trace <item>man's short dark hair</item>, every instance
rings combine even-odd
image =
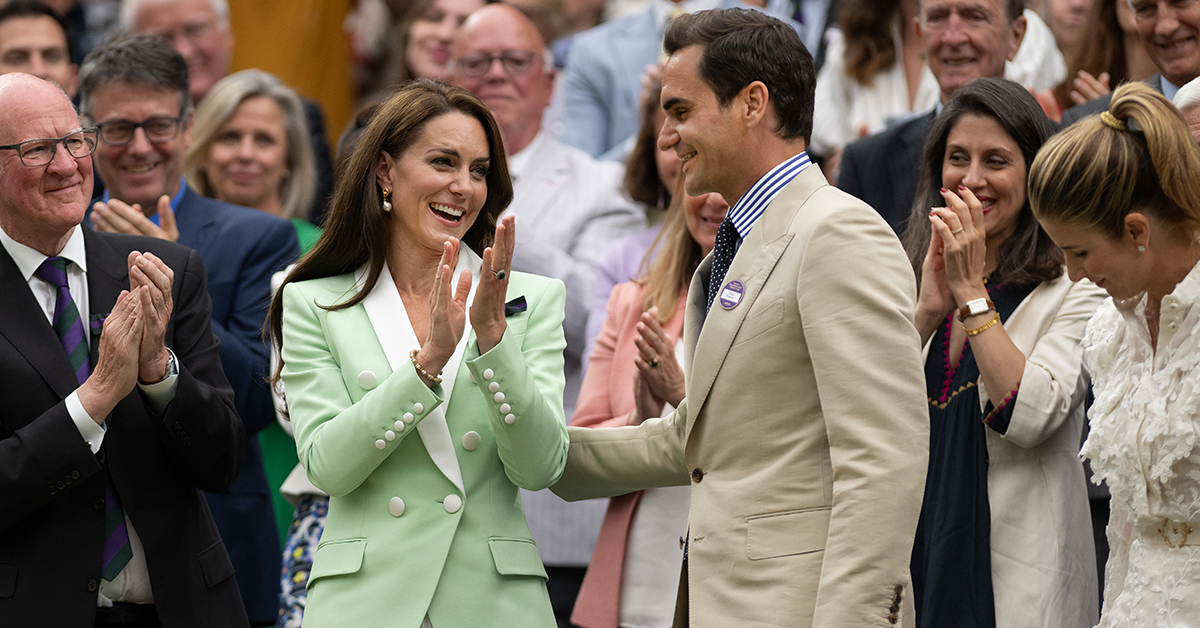
[[[47,5],[37,0],[13,0],[0,8],[0,24],[12,19],[21,18],[48,17],[58,25],[62,32],[66,43],[67,53],[69,59],[74,49],[74,43],[62,18]]]
[[[146,35],[120,35],[92,52],[85,58],[79,73],[80,113],[90,119],[92,111],[92,98],[96,89],[111,83],[119,83],[176,92],[179,97],[181,116],[192,106],[187,65],[183,57],[162,38]]]
[[[697,45],[703,48],[698,68],[700,77],[712,88],[721,107],[727,107],[743,88],[755,81],[761,81],[766,86],[780,123],[774,131],[783,139],[803,138],[807,145],[811,135],[816,75],[812,58],[793,28],[780,20],[751,9],[724,9],[703,11],[678,17],[669,24],[664,37],[664,49],[668,56],[690,46]]]

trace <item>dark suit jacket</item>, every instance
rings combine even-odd
[[[269,373],[269,351],[261,336],[269,304],[271,275],[299,258],[299,249],[293,225],[267,213],[206,198],[188,187],[175,212],[181,243],[197,251],[208,270],[208,291],[212,299],[212,331],[220,340],[220,360],[235,392],[236,406],[250,436],[276,421],[273,403],[265,380]],[[238,583],[250,620],[257,623],[274,621],[277,614],[281,553],[270,488],[267,482],[257,438],[249,438],[242,472],[227,492],[208,494],[209,505],[236,567]]]
[[[99,456],[93,455],[67,413],[63,401],[78,385],[57,337],[10,256],[0,247],[0,398],[0,543],[0,625],[91,627],[96,606],[105,531],[105,471],[109,475],[144,546],[155,602],[164,625],[186,627],[247,625],[228,555],[200,490],[224,491],[237,476],[245,445],[245,431],[234,409],[234,395],[221,369],[217,344],[209,326],[210,302],[200,256],[181,246],[152,238],[96,233],[84,227],[88,266],[89,305],[93,315],[110,312],[121,290],[129,287],[126,261],[129,250],[151,251],[174,269],[173,310],[165,341],[178,357],[179,372],[175,397],[162,414],[156,416],[136,389],[119,403],[107,420],[107,431]],[[96,363],[100,336],[91,335],[91,360]]]
[[[925,138],[935,118],[936,109],[928,113],[849,144],[843,153],[837,185],[842,190],[864,201],[882,215],[898,236],[902,233],[911,212],[916,192]]]
[[[1067,109],[1063,114],[1057,129],[1062,130],[1081,119],[1088,116],[1097,114],[1108,109],[1112,97],[1111,93]],[[1149,86],[1162,94],[1162,74],[1156,74],[1144,81]]]

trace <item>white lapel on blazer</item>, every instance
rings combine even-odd
[[[361,301],[388,361],[393,373],[402,368],[411,368],[409,352],[420,345],[410,324],[403,302],[398,293],[385,262],[375,288]],[[442,387],[447,396],[445,402],[430,412],[416,427],[428,453],[439,470],[465,495],[465,489],[453,442],[445,416],[465,348],[471,332],[468,326],[453,355],[444,367]],[[454,273],[455,278],[464,270],[472,271],[472,286],[466,302],[471,303],[479,280],[480,258],[463,244]],[[357,279],[360,284],[365,277],[365,268],[359,271]]]

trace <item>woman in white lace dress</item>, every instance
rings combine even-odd
[[[1091,412],[1091,432],[1081,454],[1091,460],[1097,478],[1108,481],[1113,496],[1108,535],[1111,551],[1107,569],[1101,627],[1200,626],[1200,369],[1200,155],[1180,115],[1162,95],[1139,83],[1118,88],[1107,112],[1075,124],[1048,142],[1031,166],[1030,195],[1035,213],[1053,239],[1065,250],[1070,278],[1089,278],[1111,295],[1092,318],[1083,342],[1096,396]]]

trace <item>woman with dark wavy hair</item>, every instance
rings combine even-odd
[[[929,469],[912,562],[917,621],[922,627],[1081,628],[1093,626],[1097,616],[1097,574],[1084,472],[1078,454],[1088,382],[1079,342],[1087,321],[1103,297],[1095,285],[1072,283],[1064,273],[1062,253],[1034,219],[1026,194],[1029,165],[1053,129],[1034,97],[1020,85],[1003,79],[980,78],[957,90],[932,126],[926,141],[918,193],[903,241],[920,281],[915,322],[927,349],[926,370],[931,428]]]
[[[564,468],[568,444],[562,410],[565,288],[560,281],[511,272],[515,219],[496,220],[513,197],[500,131],[486,107],[465,90],[424,79],[408,83],[376,109],[338,180],[329,220],[318,243],[289,274],[270,309],[270,328],[283,365],[278,370],[301,461],[312,484],[330,494],[328,514],[309,578],[305,627],[387,625],[408,627],[555,626],[543,568],[523,515],[518,489],[540,490],[555,482]]]

